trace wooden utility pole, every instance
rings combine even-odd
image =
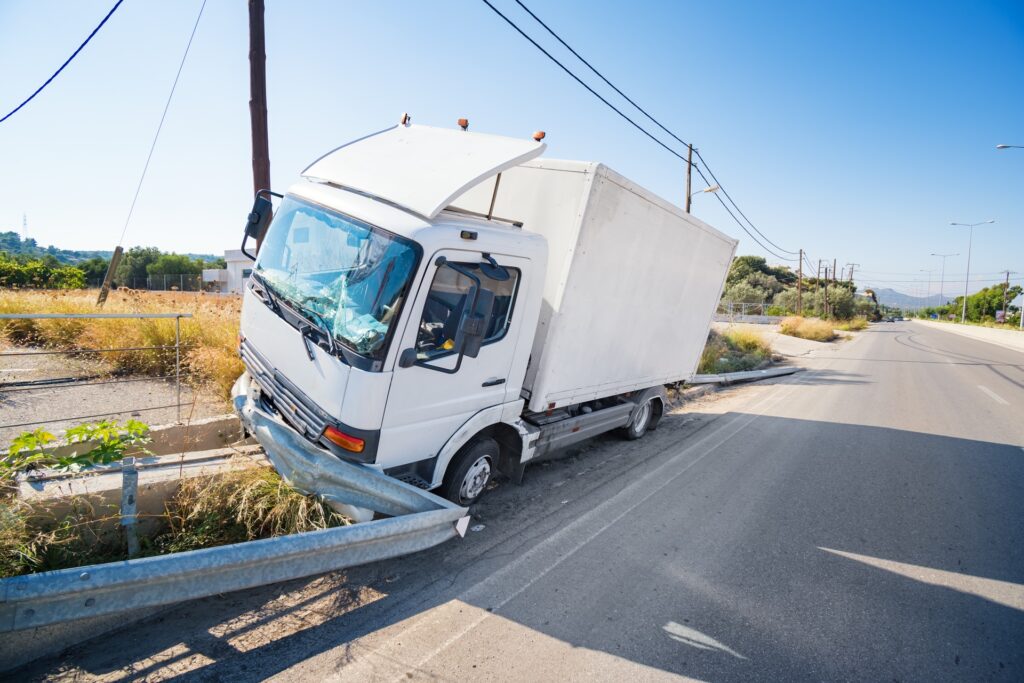
[[[686,188],[685,209],[686,213],[691,213],[691,185],[692,163],[692,156],[693,148],[691,143],[688,147],[687,163],[686,182]]]
[[[847,264],[850,268],[848,281],[852,283],[853,281],[854,268],[862,264],[848,263],[850,264]]]
[[[798,273],[797,292],[797,314],[803,316],[802,299],[802,275],[803,251],[801,248],[799,251]]]
[[[248,0],[249,20],[250,105],[252,148],[252,162],[254,186],[254,196],[260,189],[270,189],[270,168],[266,88],[264,12],[264,0]],[[264,235],[257,235],[257,252],[261,245]]]
[[[829,269],[827,264],[825,268],[824,289],[824,296],[823,313],[826,318],[829,317],[829,300],[828,293],[829,273]]]
[[[1015,271],[1005,270],[1006,277],[1003,295],[1003,302],[1002,306],[1003,314],[1003,320],[1004,324],[1008,319],[1009,315],[1007,308],[1007,298],[1009,287],[1009,275]]]

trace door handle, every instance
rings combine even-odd
[[[506,379],[501,378],[499,379],[491,379],[486,381],[482,383],[481,387],[486,387],[497,386],[505,383]]]

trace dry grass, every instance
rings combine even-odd
[[[868,326],[868,320],[864,317],[856,317],[849,320],[841,321],[834,324],[834,329],[844,331],[860,331],[866,329]]]
[[[239,297],[199,293],[149,292],[118,290],[111,294],[102,312],[163,313],[187,312],[194,317],[181,320],[184,372],[193,385],[209,387],[222,397],[227,398],[232,384],[244,369],[236,351],[241,302]],[[175,328],[173,319],[146,320],[130,319],[73,320],[18,320],[0,321],[0,336],[13,344],[42,346],[56,349],[171,346],[160,350],[120,351],[102,355],[113,373],[159,376],[173,374],[175,358],[174,346]],[[52,291],[4,290],[0,299],[0,313],[96,313],[96,290]]]
[[[734,328],[723,332],[711,331],[700,361],[697,372],[701,374],[709,374],[746,371],[756,368],[771,357],[771,347],[757,332],[741,328]]]
[[[183,480],[176,495],[167,502],[165,513],[153,522],[151,535],[140,539],[143,555],[166,554],[347,525],[350,521],[330,508],[321,498],[304,494],[286,484],[274,470],[266,467],[251,467],[217,476]],[[84,497],[72,499],[70,511],[59,519],[44,509],[37,510],[17,499],[0,500],[0,578],[22,574],[117,561],[128,559],[116,506],[97,507]]]
[[[257,467],[230,472],[217,477],[184,480],[175,496],[168,504],[166,516],[169,524],[169,531],[155,540],[154,545],[159,552],[176,552],[322,529],[350,524],[349,520],[330,508],[323,499],[302,493],[289,485],[271,468]]]
[[[785,318],[780,322],[780,332],[787,335],[820,342],[833,341],[836,337],[833,322],[817,319],[794,316]]]

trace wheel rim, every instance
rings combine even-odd
[[[650,401],[647,401],[639,408],[635,417],[632,425],[634,433],[639,433],[644,429],[645,429],[650,415],[651,409]]]
[[[482,493],[491,473],[491,457],[485,455],[477,459],[469,468],[462,482],[460,489],[460,497],[464,500],[469,500],[477,497]]]

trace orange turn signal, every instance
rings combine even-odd
[[[329,441],[348,451],[359,453],[363,451],[365,447],[365,440],[346,434],[329,425],[325,430],[324,435]]]

